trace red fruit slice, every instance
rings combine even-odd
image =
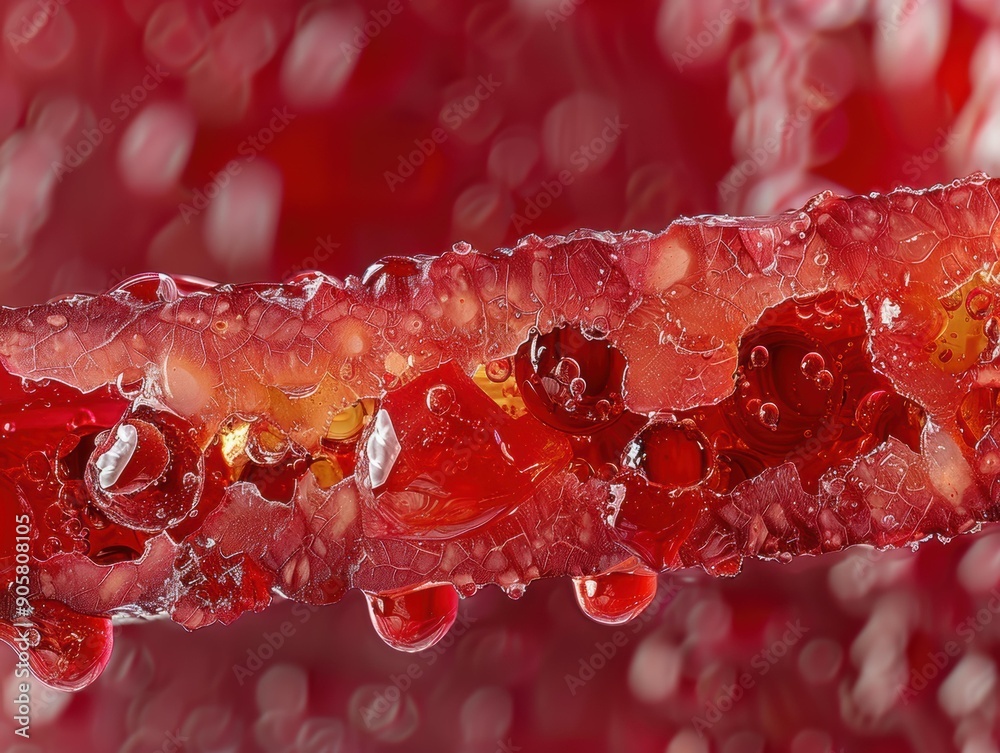
[[[536,577],[571,575],[587,613],[608,622],[633,616],[651,596],[651,571],[697,565],[717,574],[736,574],[745,556],[789,559],[859,544],[895,546],[967,532],[999,516],[993,490],[1000,480],[998,262],[1000,183],[975,175],[944,187],[861,197],[817,196],[805,209],[767,218],[702,217],[677,221],[660,234],[577,232],[567,237],[526,238],[512,249],[483,254],[462,243],[438,257],[392,258],[343,283],[317,273],[280,285],[224,286],[146,275],[99,297],[76,296],[0,314],[0,486],[8,516],[27,515],[25,542],[0,542],[0,565],[10,598],[18,555],[28,558],[24,597],[56,626],[81,618],[98,635],[112,609],[165,612],[192,628],[266,607],[273,592],[310,603],[330,603],[352,587],[380,596],[375,625],[391,644],[425,646],[447,629],[455,598],[496,583],[516,597]],[[86,682],[100,668],[106,646],[83,650],[54,627],[51,660],[38,665],[59,683]],[[0,620],[9,636],[14,612]],[[629,573],[614,569],[634,557]]]

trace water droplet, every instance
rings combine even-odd
[[[28,454],[25,458],[25,468],[29,477],[35,481],[42,481],[46,479],[51,471],[51,466],[47,457],[41,451],[35,451]]]
[[[556,365],[553,375],[558,382],[567,385],[580,376],[580,366],[578,362],[571,358],[562,358]]]
[[[758,412],[759,419],[763,425],[773,430],[776,430],[779,422],[779,409],[774,403],[766,402],[761,405]]]
[[[802,373],[811,379],[815,379],[819,372],[825,368],[825,360],[819,353],[811,352],[805,355],[802,359],[800,366]]]
[[[994,296],[992,292],[980,287],[975,287],[969,294],[966,301],[966,308],[970,316],[974,319],[981,320],[987,317],[993,306],[994,302]]]
[[[816,374],[814,381],[818,388],[822,390],[827,390],[831,389],[834,383],[834,376],[830,371],[823,369]]]
[[[770,355],[766,347],[760,346],[756,346],[750,351],[749,364],[751,368],[763,368],[768,364]]]
[[[380,594],[366,594],[370,617],[375,630],[387,645],[400,651],[417,652],[428,649],[444,637],[457,618],[459,594],[451,584],[442,584],[418,589]]]
[[[599,623],[610,625],[618,625],[632,620],[648,607],[655,597],[657,588],[657,577],[653,571],[636,563],[633,559],[620,570],[617,568],[597,575],[573,578],[574,590],[578,604],[586,616]]]
[[[499,383],[507,380],[510,376],[512,372],[512,367],[510,359],[504,358],[491,361],[486,364],[485,369],[487,377],[490,381]]]
[[[445,415],[450,411],[455,402],[456,397],[454,390],[451,386],[444,384],[438,384],[429,388],[427,392],[426,399],[428,410],[435,415]]]
[[[994,344],[1000,343],[1000,319],[994,316],[989,318],[984,325],[984,331],[989,341]]]
[[[578,377],[571,380],[568,386],[570,394],[574,399],[580,399],[585,394],[586,388],[586,381]]]
[[[963,304],[963,297],[961,289],[956,289],[956,290],[941,298],[940,300],[943,307],[946,311],[955,311]]]

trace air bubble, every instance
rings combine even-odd
[[[831,389],[834,383],[834,376],[829,370],[824,369],[816,374],[814,381],[818,388],[822,390],[827,390]]]
[[[819,353],[811,352],[805,355],[801,361],[800,368],[803,374],[811,379],[815,379],[821,370],[825,369],[825,360]]]
[[[491,361],[486,364],[485,371],[487,377],[491,382],[501,383],[505,381],[511,376],[512,370],[510,359],[505,358]]]
[[[779,422],[779,409],[773,402],[766,402],[761,405],[758,412],[758,418],[763,425],[773,430],[776,430]]]
[[[553,375],[558,382],[568,385],[580,376],[580,367],[578,362],[571,358],[562,358],[556,365]]]
[[[445,415],[450,411],[455,402],[456,397],[454,390],[451,386],[444,384],[437,384],[428,389],[426,399],[428,410],[435,415]]]
[[[966,308],[972,318],[977,320],[981,320],[986,318],[992,309],[994,302],[994,294],[980,287],[977,287],[970,292],[966,301]]]

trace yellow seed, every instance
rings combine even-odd
[[[321,489],[326,490],[338,483],[345,477],[342,469],[336,460],[323,458],[314,461],[310,464],[309,469],[315,477]]]
[[[519,418],[527,412],[516,384],[516,380],[513,375],[502,382],[495,382],[489,379],[485,365],[480,365],[475,373],[473,378],[476,384],[499,406],[507,413],[514,418]]]
[[[228,465],[232,467],[246,463],[245,449],[249,439],[250,424],[244,421],[235,421],[229,423],[221,428],[218,434],[223,458]]]
[[[376,400],[369,398],[364,398],[347,407],[334,416],[327,432],[327,438],[339,441],[348,440],[358,435],[369,418],[376,410]]]

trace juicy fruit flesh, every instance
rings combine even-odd
[[[1,478],[9,512],[28,515],[28,615],[15,615],[13,598],[0,602],[6,642],[15,618],[38,619],[50,660],[34,667],[50,684],[73,688],[97,675],[108,654],[111,633],[81,652],[73,636],[104,633],[112,613],[165,613],[191,629],[267,607],[274,592],[316,605],[336,601],[351,587],[366,592],[377,631],[393,646],[418,651],[442,636],[454,619],[456,599],[495,583],[515,597],[535,578],[570,574],[582,609],[597,620],[614,624],[637,615],[655,596],[654,570],[699,565],[716,574],[735,574],[747,555],[783,559],[864,543],[890,547],[969,531],[997,516],[991,490],[1000,468],[994,417],[998,413],[1000,339],[991,215],[1000,185],[978,176],[945,188],[862,198],[817,197],[804,211],[765,219],[702,218],[677,222],[661,234],[581,232],[567,238],[527,238],[513,250],[484,255],[462,244],[438,258],[389,259],[358,280],[306,275],[287,285],[180,289],[129,281],[108,294],[0,312]],[[944,244],[901,278],[889,238],[894,216],[920,217],[935,238],[948,236],[946,221],[963,223],[961,246]],[[4,541],[0,566],[13,584],[18,544]],[[866,265],[856,263],[858,234],[883,250]]]

